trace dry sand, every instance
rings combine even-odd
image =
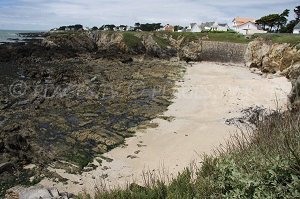
[[[61,191],[65,191],[77,193],[85,189],[89,192],[93,192],[95,185],[99,185],[102,180],[101,176],[107,176],[104,181],[110,186],[124,185],[126,182],[134,180],[139,183],[143,183],[141,175],[144,170],[157,171],[163,168],[171,175],[175,175],[193,161],[199,162],[203,153],[209,154],[233,134],[239,132],[236,127],[226,125],[224,120],[241,115],[241,110],[255,105],[262,106],[274,110],[277,106],[285,108],[287,103],[287,95],[291,89],[291,85],[285,77],[264,77],[251,73],[248,68],[237,65],[202,62],[187,68],[183,81],[178,83],[179,88],[173,103],[164,115],[175,117],[171,122],[163,119],[155,119],[151,123],[157,123],[158,127],[137,131],[136,136],[126,140],[127,146],[114,149],[104,156],[114,159],[112,162],[103,162],[102,166],[93,171],[79,175],[68,174],[61,170],[56,170],[60,175],[74,182],[80,182],[76,184],[69,182],[66,186],[61,183],[56,184],[48,180],[43,180],[41,184],[50,187],[54,185]],[[109,169],[103,170],[104,166]]]

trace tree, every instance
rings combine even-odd
[[[134,27],[135,26],[136,27],[140,27],[141,24],[139,22],[135,23]]]
[[[287,24],[289,14],[290,10],[287,9],[282,12],[284,13],[281,13],[278,19],[277,24],[277,32],[283,27]]]
[[[264,16],[257,20],[256,22],[259,26],[260,24],[264,30],[272,31],[276,31],[277,32],[284,26],[285,26],[288,20],[289,12],[291,12],[287,9],[280,14],[270,14],[266,16]]]
[[[300,19],[300,6],[297,6],[294,10],[295,16],[295,20],[291,20],[286,26],[283,26],[280,30],[280,32],[285,33],[292,33],[295,26],[299,23]]]
[[[59,30],[65,30],[67,26],[62,26],[57,29]]]
[[[295,17],[296,21],[300,21],[300,6],[298,6],[294,9],[295,15]]]
[[[74,29],[77,30],[82,30],[83,28],[84,27],[80,24],[76,24],[75,26],[74,24]]]
[[[161,26],[162,28],[161,23],[153,23],[151,24],[148,23],[144,24],[140,24],[140,27],[139,28],[143,31],[155,31],[161,28]]]
[[[182,26],[176,25],[175,27],[174,25],[174,30],[175,32],[179,30],[182,30],[184,28]]]
[[[98,30],[99,29],[95,26],[91,29],[94,31]]]

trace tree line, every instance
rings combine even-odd
[[[257,24],[261,26],[263,30],[265,30],[269,32],[291,33],[292,33],[294,28],[300,21],[300,6],[298,6],[294,9],[295,19],[292,20],[288,22],[288,18],[290,13],[290,10],[286,9],[281,13],[279,14],[271,14],[264,16],[257,20],[256,21]]]

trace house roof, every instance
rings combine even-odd
[[[198,24],[196,23],[191,23],[190,26],[192,27]]]
[[[300,22],[293,28],[296,29],[300,29]]]
[[[211,27],[216,23],[214,22],[204,22],[206,23],[202,23],[201,26],[202,27]]]
[[[237,23],[236,24],[236,26],[240,26],[246,23],[250,22],[255,23],[256,19],[250,18],[245,18],[237,17],[233,19],[233,22]]]
[[[228,24],[226,23],[218,23],[218,25],[224,27],[228,26]]]

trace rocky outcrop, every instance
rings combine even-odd
[[[210,61],[233,62],[243,62],[243,57],[247,45],[224,42],[206,41],[210,38],[188,38],[184,36],[174,37],[170,34],[158,33],[146,33],[131,32],[129,33],[115,32],[92,31],[94,32],[60,33],[50,33],[39,43],[31,43],[27,45],[21,44],[9,44],[0,46],[0,62],[4,62],[20,60],[30,60],[27,62],[39,60],[46,61],[56,59],[71,58],[83,54],[87,54],[92,55],[97,58],[123,58],[128,55],[144,55],[157,58],[166,59],[174,57],[178,57],[183,60],[188,61]]]
[[[260,38],[259,38],[254,41],[249,43],[245,54],[245,58],[246,66],[251,67],[258,68],[265,72],[269,72],[273,73],[277,72],[281,72],[292,67],[300,62],[300,55],[299,50],[293,47],[288,44],[280,44],[274,43],[274,44],[270,41]],[[284,74],[289,75],[285,72]]]
[[[28,188],[22,187],[23,186],[18,186],[8,190],[6,193],[5,198],[10,199],[56,199],[71,199],[76,197],[72,194],[65,192],[60,193],[56,188],[47,188],[40,186],[36,186]]]
[[[285,76],[291,80],[293,88],[289,96],[291,104],[291,108],[297,110],[300,108],[300,94],[299,90],[300,86],[300,50],[288,44],[279,44],[260,38],[259,38],[254,41],[249,43],[245,54],[245,58],[246,66],[253,68],[257,68],[265,73],[277,73]]]

